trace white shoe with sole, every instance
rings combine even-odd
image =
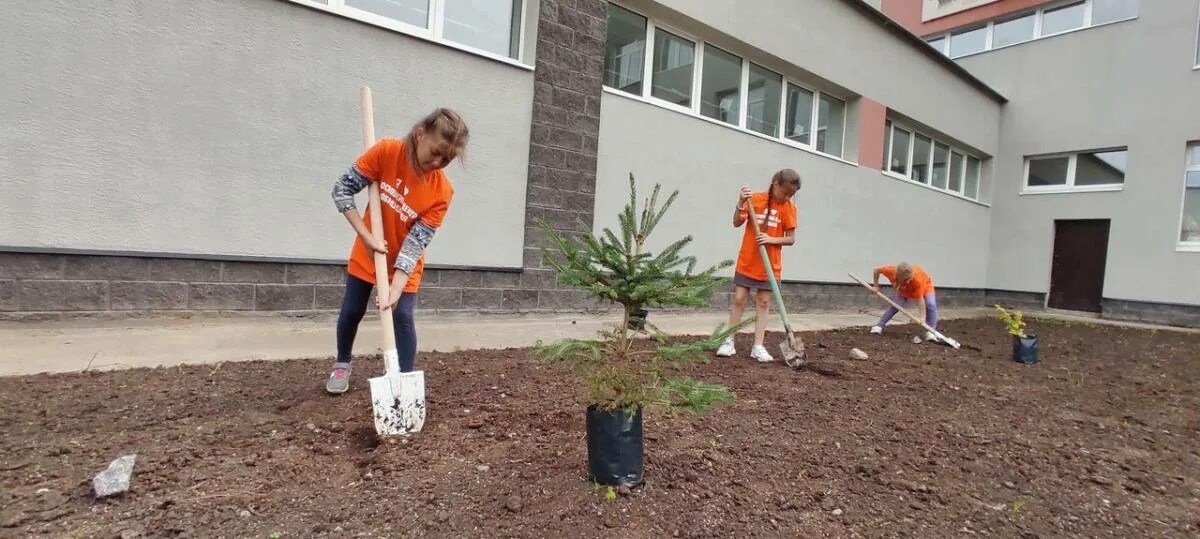
[[[716,357],[731,357],[736,354],[736,350],[733,338],[727,338],[718,349],[716,353]]]
[[[883,330],[883,327],[877,325],[870,328],[870,334],[874,335],[878,335],[882,334]]]
[[[771,362],[775,360],[763,345],[759,345],[755,344],[752,348],[750,356],[758,362],[763,363]]]

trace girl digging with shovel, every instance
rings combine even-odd
[[[462,154],[468,141],[469,131],[461,116],[451,109],[439,108],[415,124],[404,139],[382,139],[367,150],[334,184],[332,196],[337,207],[357,234],[348,263],[344,298],[337,324],[337,359],[327,380],[326,391],[332,394],[345,393],[349,388],[353,344],[375,283],[373,252],[385,253],[390,277],[389,298],[376,298],[379,308],[394,307],[392,311],[400,372],[413,371],[416,352],[416,338],[413,313],[424,267],[424,253],[446,214],[453,196],[453,188],[443,169]],[[354,195],[366,188],[370,182],[380,182],[380,207],[369,207],[366,213],[381,211],[384,242],[374,239],[369,226],[355,207]]]

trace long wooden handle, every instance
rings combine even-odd
[[[848,275],[861,285],[883,299],[892,306],[928,331],[935,334],[939,335],[941,334],[931,327],[923,320],[912,314],[890,298],[878,290],[877,290],[853,274]]]
[[[396,347],[392,309],[388,307],[380,311],[380,320],[382,332],[382,344],[386,369],[390,372],[399,372],[398,360],[396,361]],[[369,150],[376,143],[373,116],[373,105],[371,89],[364,85],[360,92],[363,120],[362,131],[364,147]],[[382,209],[378,181],[372,181],[369,185],[369,202],[370,224],[372,236],[378,241],[384,241],[384,234],[382,222]],[[390,297],[388,268],[386,254],[372,250],[374,257],[377,296],[385,299]]]

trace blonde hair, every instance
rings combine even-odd
[[[898,280],[906,282],[913,277],[913,267],[907,262],[900,262],[896,268],[896,275]]]
[[[439,107],[414,125],[405,139],[409,151],[415,152],[416,146],[415,135],[419,129],[426,134],[437,136],[455,148],[455,158],[461,158],[469,139],[469,128],[461,116],[454,110],[447,108]]]
[[[789,187],[795,187],[798,191],[801,187],[801,176],[794,170],[789,168],[787,169],[783,169],[775,173],[772,177],[772,185],[779,185]]]

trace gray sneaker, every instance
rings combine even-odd
[[[349,389],[351,372],[351,363],[346,363],[338,362],[333,364],[332,370],[326,384],[326,391],[331,394],[339,394],[344,393]]]

